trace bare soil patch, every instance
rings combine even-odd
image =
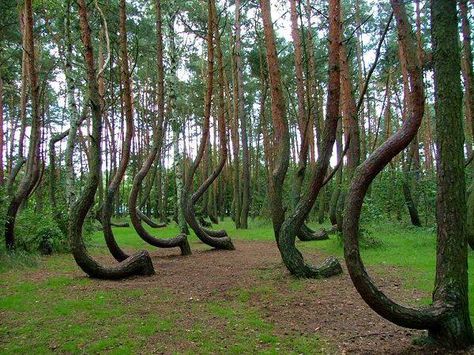
[[[200,315],[193,312],[190,303],[197,305],[211,300],[227,302],[238,296],[238,289],[251,290],[247,306],[257,308],[264,319],[274,325],[277,332],[282,336],[290,334],[315,335],[328,342],[328,352],[343,353],[423,354],[446,353],[446,350],[413,345],[413,339],[422,336],[424,332],[401,328],[387,321],[369,309],[354,288],[346,271],[340,276],[325,280],[296,280],[288,274],[282,263],[275,245],[270,242],[256,242],[236,241],[236,251],[196,250],[191,256],[185,257],[180,256],[178,251],[160,250],[151,253],[157,274],[151,277],[131,279],[118,282],[97,281],[80,287],[102,289],[121,289],[126,288],[141,289],[153,299],[153,294],[158,289],[169,293],[176,311],[184,313],[183,321],[175,331],[184,331],[194,323]],[[427,295],[417,292],[409,291],[403,288],[396,268],[385,269],[382,277],[374,277],[380,286],[389,294],[406,303],[413,303],[414,299]],[[170,342],[165,348],[172,350],[191,350],[193,343],[174,343],[172,338],[151,339],[145,351],[153,352],[155,342]],[[209,329],[223,327],[222,320],[217,317],[208,317]],[[308,259],[315,262],[322,261],[325,255],[315,252],[307,255]],[[149,302],[143,315],[149,312],[160,312]],[[73,276],[79,278],[85,276],[78,270]],[[103,261],[112,260],[107,257],[101,257]]]

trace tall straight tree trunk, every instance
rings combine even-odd
[[[240,227],[244,229],[248,229],[248,218],[250,206],[250,160],[248,144],[247,123],[247,117],[245,111],[243,79],[243,70],[241,48],[241,22],[240,18],[241,14],[241,0],[235,0],[235,45],[234,49],[236,77],[237,94],[238,108],[237,112],[241,127],[242,155],[242,194],[240,220]]]
[[[341,188],[343,181],[343,170],[341,165],[336,174],[336,178],[334,182],[334,188],[332,192],[330,203],[329,212],[329,217],[332,225],[337,227],[338,221],[337,217],[337,213],[338,203],[341,192]],[[343,150],[342,145],[342,122],[340,122],[338,126],[338,130],[336,140],[336,145],[337,157],[338,161],[341,159],[342,151]]]
[[[336,206],[336,223],[338,232],[342,232],[343,209],[347,188],[360,161],[360,138],[357,107],[353,94],[351,77],[351,68],[350,59],[347,53],[345,43],[341,43],[341,93],[343,124],[342,124],[345,141],[349,143],[347,158],[345,182],[340,185],[340,191]]]
[[[416,186],[418,178],[412,176],[419,177],[420,166],[418,142],[418,137],[414,138],[406,152],[407,158],[407,162],[402,162],[403,177],[402,188],[405,201],[410,217],[411,224],[418,227],[421,226],[416,200],[413,192],[416,191]],[[403,117],[406,119],[407,114],[412,111],[411,105],[412,104],[409,99],[409,76],[406,63],[405,54],[402,47],[400,47],[399,51],[403,81],[404,91]],[[422,63],[422,49],[417,29],[417,57],[420,63]],[[419,15],[419,11],[417,11],[417,16]]]
[[[469,8],[466,0],[459,1],[462,29],[462,41],[463,47],[462,66],[462,70],[464,81],[465,93],[464,97],[465,109],[466,123],[465,125],[468,137],[469,135],[471,144],[474,144],[474,92],[473,59],[471,37],[471,27],[469,21]],[[468,152],[472,153],[472,146],[468,148]]]
[[[463,74],[465,91],[464,98],[466,118],[466,126],[468,129],[467,135],[470,135],[471,139],[471,143],[474,143],[474,91],[473,60],[471,38],[471,31],[468,14],[469,12],[467,0],[460,0],[460,11],[462,23],[463,45],[463,53],[462,70]],[[468,241],[471,248],[474,249],[474,177],[468,191],[467,208],[467,229]],[[470,162],[470,167],[474,173],[474,162]],[[472,146],[469,153],[469,148],[468,153],[473,154]],[[469,140],[465,140],[467,141],[469,146]]]
[[[34,42],[33,23],[32,0],[25,0],[24,6],[25,16],[25,27],[23,32],[24,40],[24,54],[26,58],[26,70],[28,74],[31,93],[31,132],[29,142],[29,147],[28,156],[26,164],[26,171],[17,189],[10,200],[6,215],[5,230],[5,238],[7,250],[13,250],[15,247],[15,234],[14,230],[16,217],[20,206],[26,200],[36,184],[40,171],[41,118],[40,98],[39,96],[40,90],[36,65],[36,56]]]
[[[274,130],[270,150],[271,148],[269,171],[271,175],[269,187],[269,197],[271,208],[273,227],[277,244],[280,249],[280,233],[281,227],[285,219],[285,210],[283,204],[283,188],[284,182],[289,165],[290,153],[290,138],[286,114],[286,110],[280,71],[271,14],[271,9],[269,0],[261,0],[260,5],[262,15],[266,52],[271,101],[271,111]]]
[[[431,18],[435,95],[436,127],[436,142],[438,154],[437,175],[437,255],[435,288],[433,294],[433,304],[440,303],[449,307],[448,315],[437,327],[430,329],[430,336],[441,343],[450,346],[464,348],[474,343],[473,331],[469,314],[468,296],[467,249],[466,220],[466,195],[464,167],[464,139],[462,117],[462,95],[460,77],[461,68],[456,2],[452,1],[431,0]]]
[[[236,68],[235,58],[233,58],[233,112],[231,126],[231,136],[233,159],[233,214],[235,225],[237,229],[241,229],[242,193],[242,187],[240,179],[241,176],[240,171],[240,153],[239,130],[239,97]]]
[[[2,74],[0,71],[0,187],[3,187],[4,183],[4,179],[5,175],[4,170],[4,163],[3,159],[4,151],[4,143],[5,145],[4,138],[4,131],[3,127],[4,123],[4,118],[3,99],[4,95]]]
[[[66,201],[69,210],[74,199],[75,192],[74,179],[74,167],[73,162],[74,148],[77,137],[77,132],[80,125],[78,115],[78,111],[74,95],[76,86],[72,71],[73,49],[73,45],[71,35],[71,0],[67,1],[66,24],[65,32],[66,40],[66,48],[64,69],[66,81],[68,112],[70,117],[70,126],[66,144],[65,157],[65,179]]]
[[[176,104],[176,89],[175,84],[177,81],[177,71],[178,67],[176,46],[175,39],[175,32],[174,28],[175,24],[175,15],[171,15],[169,21],[169,31],[170,35],[169,39],[170,55],[170,79],[168,87],[169,87],[169,103],[168,114],[170,118],[173,135],[172,137],[173,143],[174,158],[173,156],[175,178],[177,203],[176,207],[177,211],[177,220],[181,235],[182,234],[189,235],[189,230],[186,222],[183,205],[181,202],[183,198],[184,183],[183,185],[184,177],[183,169],[184,167],[184,156],[181,155],[179,143],[183,128],[182,122],[176,114],[175,112]]]

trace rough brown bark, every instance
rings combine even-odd
[[[242,150],[242,183],[241,187],[242,193],[240,219],[240,227],[244,229],[248,229],[248,218],[250,207],[250,156],[248,144],[247,117],[245,110],[243,76],[243,69],[241,51],[241,22],[240,18],[241,14],[241,4],[240,0],[236,0],[235,5],[235,44],[234,51],[235,61],[236,81],[234,84],[237,89],[237,95],[235,99],[237,99],[238,107],[236,119],[240,119]]]
[[[1,76],[1,72],[0,74],[0,187],[3,187],[4,183],[4,176],[5,178],[4,169],[3,155],[4,153],[4,131],[3,127],[4,121],[3,100],[4,93],[3,88],[3,79]]]
[[[162,30],[161,0],[155,0],[156,11],[157,51],[157,67],[158,83],[157,87],[158,111],[158,115],[153,132],[153,144],[150,151],[141,168],[135,176],[133,182],[129,197],[128,206],[131,221],[136,231],[140,237],[151,245],[162,248],[168,248],[179,247],[181,251],[182,255],[188,255],[192,253],[186,235],[182,234],[172,239],[159,239],[152,236],[141,224],[141,220],[147,221],[147,216],[142,213],[138,210],[137,201],[141,185],[156,158],[161,152],[163,141],[163,130],[165,110],[164,81],[163,47]],[[146,223],[150,224],[151,220]]]
[[[40,89],[38,81],[38,76],[36,64],[33,28],[32,0],[25,0],[24,8],[25,14],[25,27],[23,32],[24,44],[23,54],[26,58],[26,64],[31,94],[31,115],[31,130],[28,155],[26,162],[26,171],[17,189],[10,200],[6,215],[5,230],[5,238],[7,250],[13,250],[15,247],[15,234],[14,230],[17,213],[21,204],[25,201],[37,182],[40,172],[40,162],[41,118],[39,103],[40,98],[39,93]],[[24,84],[27,84],[25,79]]]
[[[283,204],[283,188],[284,182],[289,165],[290,151],[290,139],[286,114],[286,110],[277,53],[269,0],[261,0],[260,5],[262,15],[268,72],[271,101],[271,111],[274,131],[270,148],[273,154],[269,154],[270,167],[269,201],[270,199],[273,227],[277,244],[280,247],[279,237],[282,223],[283,224],[285,216],[285,210]]]
[[[208,52],[207,91],[206,89],[203,129],[201,139],[196,158],[187,171],[186,182],[182,200],[186,220],[201,241],[217,249],[234,250],[235,248],[230,238],[226,236],[221,238],[217,238],[208,234],[205,229],[201,227],[196,217],[194,209],[194,205],[202,196],[219,175],[224,167],[227,160],[227,143],[225,119],[224,84],[224,68],[218,28],[217,27],[217,13],[214,0],[208,0],[208,30],[207,34]],[[218,98],[218,114],[220,153],[220,160],[212,174],[204,181],[194,193],[192,193],[193,181],[196,171],[202,161],[208,140],[212,100],[215,48],[217,52],[218,68],[219,91]],[[214,47],[214,38],[215,36],[216,48]]]
[[[466,348],[474,343],[474,335],[469,314],[466,218],[466,197],[464,157],[464,141],[462,111],[462,94],[460,76],[461,68],[456,1],[431,0],[431,19],[435,97],[437,161],[437,251],[435,287],[433,294],[433,304],[443,305],[447,314],[435,327],[428,327],[430,337],[447,347]]]
[[[270,184],[269,194],[275,238],[284,262],[291,273],[297,276],[312,277],[327,277],[342,271],[339,264],[333,259],[328,259],[319,269],[305,264],[302,256],[295,246],[295,239],[314,203],[326,173],[332,148],[331,139],[332,126],[334,125],[332,143],[334,143],[339,111],[339,57],[340,35],[340,1],[331,1],[330,8],[330,74],[328,107],[330,111],[325,129],[324,158],[319,157],[317,165],[314,170],[307,196],[301,199],[291,217],[285,221],[285,211],[283,205],[283,186],[289,164],[290,152],[290,142],[284,97],[283,97],[281,77],[273,29],[270,4],[268,0],[262,0],[260,4],[263,21],[270,86],[272,116],[274,132],[273,136],[272,177]]]
[[[104,203],[102,209],[102,221],[103,231],[106,243],[111,253],[117,261],[123,261],[130,256],[122,250],[117,243],[110,223],[113,212],[114,201],[118,196],[120,185],[124,177],[129,162],[132,140],[134,132],[131,82],[128,55],[127,33],[126,24],[126,4],[125,0],[120,0],[119,5],[119,35],[120,57],[120,76],[123,87],[122,95],[124,116],[125,116],[126,132],[122,140],[122,153],[119,165],[108,187]]]
[[[69,218],[68,231],[71,242],[73,256],[78,264],[90,277],[102,279],[120,279],[135,275],[154,275],[154,269],[148,252],[142,251],[132,256],[115,266],[111,267],[105,267],[96,262],[88,253],[82,237],[82,228],[86,217],[94,203],[94,199],[100,179],[101,163],[101,149],[100,145],[102,128],[102,112],[103,102],[98,89],[91,36],[85,0],[78,0],[81,38],[84,48],[84,55],[87,71],[87,80],[92,117],[92,127],[90,147],[91,160],[89,167],[89,174],[83,192],[73,204]]]
[[[408,146],[417,133],[423,117],[424,105],[424,94],[422,65],[416,53],[416,41],[402,0],[391,0],[392,5],[397,22],[399,45],[403,47],[410,83],[409,98],[411,102],[409,116],[405,120],[402,127],[369,156],[357,169],[346,201],[343,230],[344,234],[344,253],[349,273],[358,292],[371,308],[385,318],[401,326],[430,330],[430,335],[444,345],[461,347],[472,343],[472,331],[467,310],[467,258],[465,235],[462,230],[464,218],[459,209],[463,205],[449,206],[450,203],[459,203],[452,196],[462,200],[460,191],[452,191],[454,187],[448,192],[445,187],[452,185],[440,183],[440,205],[438,209],[438,221],[440,228],[438,232],[438,251],[436,288],[433,297],[433,306],[421,309],[415,309],[397,304],[377,288],[367,273],[361,259],[358,242],[359,236],[359,222],[363,201],[370,184],[380,171],[399,153]],[[456,37],[456,15],[455,2],[432,1],[433,13],[432,17],[434,42],[435,74],[439,85],[440,73],[444,83],[449,83],[442,88],[438,85],[436,89],[438,116],[441,123],[451,123],[437,125],[439,129],[438,135],[444,145],[446,141],[455,141],[454,145],[459,145],[461,133],[450,129],[461,126],[452,125],[453,111],[448,111],[439,100],[441,95],[443,101],[451,110],[460,96],[460,89],[456,84],[456,70],[459,84],[459,68],[452,64],[441,64],[442,72],[435,68],[447,58],[459,56]],[[440,163],[441,180],[456,181],[465,181],[462,177],[450,174],[461,171],[456,163],[459,158],[459,151],[449,158],[441,152]],[[455,218],[446,218],[451,213]],[[443,122],[446,116],[450,118]],[[445,196],[449,192],[449,198]]]
[[[464,98],[467,133],[471,136],[471,142],[474,142],[474,89],[473,60],[471,38],[471,29],[468,16],[469,10],[467,0],[461,0],[459,3],[462,23],[463,45],[463,61],[462,70],[463,74],[465,91]],[[474,249],[474,178],[468,191],[467,208],[467,212],[468,216],[467,221],[467,229],[468,241],[471,248]],[[471,163],[471,168],[474,172],[474,164]],[[469,144],[468,139],[466,144]],[[471,155],[472,153],[472,146],[471,148]]]
[[[295,183],[293,187],[293,192],[294,205],[296,206],[299,200],[304,181],[310,149],[310,140],[313,127],[312,122],[306,102],[305,85],[303,63],[303,49],[302,40],[299,31],[297,5],[301,4],[296,0],[290,0],[291,29],[291,33],[293,41],[295,62],[297,107],[297,118],[299,133],[301,141],[298,157],[298,165],[295,177]],[[297,235],[301,241],[321,240],[321,233],[313,233],[304,223]]]

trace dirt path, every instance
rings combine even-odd
[[[346,271],[343,275],[326,280],[295,280],[286,271],[273,243],[265,242],[248,242],[236,241],[237,250],[233,252],[215,251],[195,251],[191,257],[170,256],[170,251],[157,251],[152,254],[157,275],[149,278],[140,278],[119,282],[96,282],[91,287],[106,288],[118,288],[129,287],[145,289],[165,289],[171,294],[177,308],[180,302],[191,300],[198,301],[202,300],[229,301],[236,296],[235,289],[249,289],[260,287],[259,292],[252,293],[248,300],[247,306],[257,308],[267,322],[271,322],[279,334],[284,335],[290,332],[311,335],[315,334],[327,341],[332,352],[341,353],[394,353],[398,354],[419,353],[436,353],[436,349],[427,349],[412,345],[412,339],[423,334],[422,332],[401,328],[383,319],[370,310],[355,290]],[[400,299],[412,300],[423,295],[402,290],[395,269],[384,272],[384,278],[375,278],[385,291]],[[196,316],[190,309],[184,319],[191,324]],[[170,349],[177,346],[179,350],[187,350],[187,344],[169,344]],[[308,255],[309,259],[322,261],[322,256],[315,253]],[[153,338],[147,350],[153,351]],[[76,277],[84,277],[78,271]],[[209,326],[220,327],[218,323]],[[179,310],[186,312],[186,307]]]

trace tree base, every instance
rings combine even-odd
[[[474,345],[474,335],[468,314],[466,317],[461,314],[455,314],[446,317],[439,326],[428,331],[428,337],[427,341],[440,346],[450,349],[465,349],[473,345]]]

